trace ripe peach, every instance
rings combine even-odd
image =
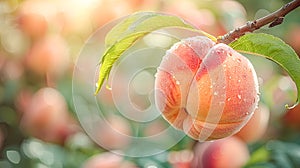
[[[43,74],[41,75],[48,73],[58,75],[62,73],[68,67],[69,63],[69,52],[68,47],[66,43],[62,37],[57,35],[51,35],[53,36],[48,36],[35,42],[32,47],[28,54],[26,56],[25,60],[27,67],[38,74]]]
[[[293,25],[289,30],[285,38],[288,44],[290,44],[299,56],[300,58],[300,25]]]
[[[269,118],[270,116],[270,112],[268,107],[262,104],[259,104],[258,108],[255,111],[252,117],[246,125],[236,134],[234,134],[243,140],[247,143],[249,143],[254,142],[258,140],[263,136],[267,129],[268,125]]]
[[[203,141],[223,138],[232,135],[241,129],[251,117],[258,103],[259,98],[258,93],[258,83],[255,71],[251,63],[243,56],[225,44],[216,44],[206,37],[199,36],[185,39],[177,43],[167,52],[158,68],[155,84],[155,100],[158,108],[166,120],[177,129],[183,130],[191,137],[197,140]]]
[[[169,153],[168,160],[172,166],[174,168],[190,168],[191,166],[191,162],[194,156],[193,153],[193,151],[187,150],[183,150],[181,151],[172,151]]]
[[[47,21],[46,21],[45,17],[37,13],[21,13],[18,22],[20,27],[23,32],[31,36],[36,37],[40,37],[46,34],[47,29],[48,25]]]
[[[291,128],[300,130],[300,105],[297,105],[297,106],[291,109],[286,112],[283,118],[283,121],[285,125]]]
[[[29,104],[33,94],[30,90],[24,89],[20,91],[17,96],[15,100],[15,105],[18,111],[21,115],[24,111],[24,110],[28,108]]]
[[[23,32],[31,37],[38,38],[42,37],[46,34],[55,14],[57,10],[57,8],[55,7],[53,2],[49,1],[29,0],[25,1],[23,1],[18,9],[18,19],[17,21],[20,27]]]
[[[131,130],[130,125],[126,120],[121,117],[117,115],[109,115],[106,117],[106,121],[98,122],[95,126],[93,132],[94,135],[96,135],[96,142],[104,148],[109,150],[116,149],[125,148],[130,142],[130,136],[132,135],[132,131]]]
[[[137,166],[132,163],[128,161],[125,161],[121,156],[113,154],[114,153],[105,152],[107,153],[103,153],[93,156],[86,161],[83,165],[82,167],[85,168],[123,168],[136,168]]]
[[[66,103],[62,95],[56,90],[52,88],[42,88],[34,94],[29,103],[25,108],[20,124],[22,129],[31,135],[46,141],[51,142],[59,143],[63,143],[66,137],[73,131],[70,126],[74,124],[70,120],[71,117],[68,112]]]
[[[229,168],[239,168],[246,164],[249,158],[249,152],[246,144],[238,138],[233,136],[233,137],[226,138],[221,140],[219,140],[212,142],[205,142],[201,144],[198,144],[195,149],[194,158],[191,165],[192,168],[207,168],[205,167],[214,168],[224,167]]]

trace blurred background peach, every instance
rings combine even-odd
[[[86,40],[97,30],[110,22],[138,11],[156,11],[178,16],[184,19],[196,27],[216,36],[224,34],[230,30],[267,13],[276,10],[288,1],[278,0],[262,1],[258,0],[250,1],[224,0],[212,1],[182,0],[34,0],[8,0],[0,2],[0,167],[82,167],[170,167],[181,168],[205,166],[219,167],[226,165],[234,167],[255,163],[255,151],[259,150],[262,154],[260,163],[279,165],[279,162],[268,163],[272,151],[278,151],[272,145],[275,139],[288,149],[300,149],[299,122],[300,112],[299,107],[286,111],[284,105],[293,103],[296,98],[295,85],[283,70],[277,65],[271,61],[251,56],[247,56],[253,63],[258,74],[261,87],[261,101],[264,107],[258,109],[254,116],[262,114],[248,124],[254,125],[258,132],[250,129],[254,126],[249,126],[233,137],[219,141],[200,143],[186,137],[169,150],[153,156],[138,158],[132,158],[109,153],[108,149],[118,150],[120,146],[128,145],[130,142],[119,137],[116,133],[106,129],[101,123],[95,128],[97,136],[104,137],[100,140],[106,147],[99,146],[96,141],[85,133],[78,120],[72,98],[72,80],[73,70],[76,66],[76,59],[85,44]],[[118,114],[118,110],[114,106],[111,90],[105,90],[105,94],[100,95],[99,104],[103,103],[104,110],[107,114],[112,113],[106,116],[109,124],[116,130],[128,136],[153,136],[165,130],[169,125],[162,120],[156,120],[148,123],[141,129],[135,129],[136,122],[128,119],[122,115]],[[300,49],[300,31],[299,8],[289,15],[283,24],[272,29],[263,28],[260,32],[271,33],[281,38],[293,47],[299,55]],[[144,101],[145,96],[138,93],[132,99],[138,106],[143,107],[150,103]],[[300,165],[299,161],[287,160],[292,165]],[[263,157],[267,152],[269,157]],[[120,86],[120,92],[124,87]]]

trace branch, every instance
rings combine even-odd
[[[282,7],[276,11],[268,15],[253,21],[249,21],[244,25],[233,30],[222,36],[220,36],[217,38],[217,42],[219,43],[223,43],[228,44],[242,36],[245,35],[246,32],[252,32],[268,24],[269,24],[269,28],[276,26],[282,23],[284,19],[285,15],[287,15],[287,14],[295,9],[300,6],[300,0],[294,0],[286,4]]]

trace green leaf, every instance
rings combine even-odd
[[[270,161],[274,163],[277,167],[287,167],[285,168],[299,167],[300,165],[299,159],[300,157],[299,152],[300,148],[298,144],[287,142],[280,141],[276,140],[271,140],[266,144],[266,148],[269,150],[270,154]]]
[[[269,160],[269,152],[263,145],[262,147],[258,149],[251,154],[251,158],[248,161],[247,165],[251,165],[252,164],[261,162],[265,162]]]
[[[268,34],[260,33],[250,33],[252,34],[247,34],[243,36],[237,40],[229,44],[232,48],[242,53],[245,53],[264,57],[273,61],[278,64],[284,69],[285,69],[290,76],[296,84],[297,88],[297,100],[293,107],[299,104],[300,96],[300,60],[294,50],[282,40],[278,38]]]
[[[256,163],[249,165],[243,166],[243,168],[277,168],[277,166],[273,163],[269,162],[271,163],[267,162],[258,162],[260,163]]]
[[[133,25],[146,19],[153,16],[151,15],[154,13],[148,12],[140,12],[142,13],[137,13],[132,15],[116,26],[111,29],[106,36],[105,41],[106,48],[107,47],[111,46],[115,43],[123,36],[130,34],[133,30]]]
[[[167,15],[158,13],[150,12],[139,12],[130,16],[115,26],[107,35],[105,41],[105,45],[106,49],[103,55],[102,59],[100,63],[101,64],[99,72],[99,76],[96,89],[95,94],[97,94],[101,88],[105,80],[107,80],[113,65],[122,54],[134,44],[137,40],[141,38],[147,34],[159,29],[170,27],[178,27],[188,29],[199,32],[203,34],[216,41],[216,38],[202,31],[195,28],[181,19],[175,16]]]

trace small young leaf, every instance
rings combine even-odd
[[[170,27],[178,27],[187,29],[202,33],[203,34],[216,41],[215,37],[195,28],[176,16],[167,15],[158,13],[150,12],[139,12],[130,16],[115,26],[107,35],[105,40],[105,44],[106,50],[103,55],[102,59],[100,63],[101,63],[98,81],[96,86],[97,86],[95,93],[96,94],[98,93],[105,80],[107,80],[112,67],[116,60],[139,39],[147,34],[159,29]]]
[[[260,33],[250,33],[252,34],[247,34],[243,36],[237,40],[229,44],[232,48],[242,53],[252,54],[253,55],[262,56],[273,61],[278,64],[287,71],[287,72],[296,84],[297,88],[297,100],[294,106],[298,104],[300,100],[300,60],[294,50],[282,40],[278,38],[268,34]]]

